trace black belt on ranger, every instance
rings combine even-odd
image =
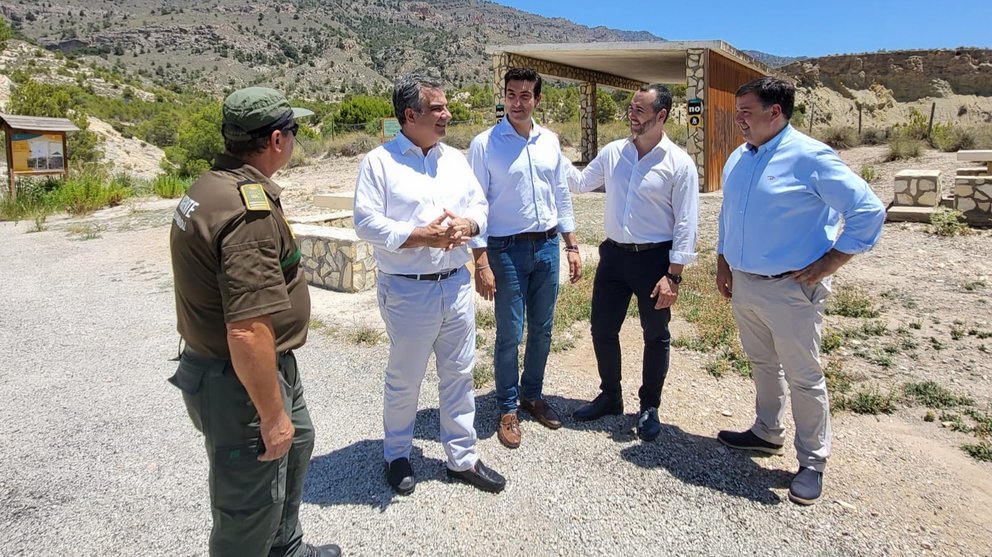
[[[447,270],[436,273],[422,274],[396,274],[395,276],[411,279],[429,281],[438,281],[446,279],[457,273],[461,267],[453,269]]]
[[[666,247],[671,247],[672,243],[671,241],[651,243],[643,243],[639,244],[633,243],[620,243],[608,238],[604,242],[612,245],[629,252],[639,252]]]

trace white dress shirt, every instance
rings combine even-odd
[[[438,142],[424,155],[422,149],[414,144],[400,132],[394,139],[368,153],[360,164],[355,192],[354,215],[355,229],[358,237],[371,243],[379,270],[391,274],[427,274],[461,267],[470,260],[468,247],[463,246],[447,251],[433,247],[401,248],[415,228],[425,226],[440,216],[446,209],[461,217],[472,219],[479,225],[480,235],[486,232],[487,205],[484,195],[467,161],[460,151]]]
[[[528,138],[519,135],[505,116],[500,122],[474,138],[469,149],[469,161],[489,204],[488,234],[479,236],[470,242],[472,248],[486,247],[486,236],[503,237],[525,232],[544,232],[557,226],[560,232],[575,232],[575,223],[565,169],[558,138],[553,132],[534,123]]]
[[[569,163],[568,182],[573,192],[587,192],[606,185],[605,228],[608,237],[617,243],[637,244],[673,241],[670,260],[674,264],[688,264],[694,262],[698,214],[698,177],[695,161],[664,134],[660,143],[639,160],[637,150],[630,138],[609,142],[581,173]]]

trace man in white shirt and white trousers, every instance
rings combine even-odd
[[[698,209],[698,173],[693,159],[665,135],[664,126],[672,105],[672,94],[661,84],[644,85],[634,94],[628,109],[631,137],[609,143],[580,174],[573,167],[570,172],[570,190],[577,192],[587,192],[606,185],[605,227],[608,238],[599,246],[600,258],[595,277],[592,298],[591,330],[601,383],[599,396],[573,413],[577,420],[586,421],[624,413],[621,386],[621,356],[619,333],[632,295],[636,296],[644,341],[642,376],[637,432],[642,441],[653,441],[661,432],[658,412],[662,389],[669,369],[671,307],[676,302],[684,265],[694,262]]]
[[[475,360],[475,310],[471,276],[464,265],[471,259],[465,242],[485,231],[488,209],[485,197],[463,154],[441,143],[451,116],[440,82],[413,75],[402,79],[394,86],[393,107],[402,128],[395,139],[369,152],[360,165],[355,194],[354,219],[358,237],[372,243],[378,267],[378,302],[391,344],[385,375],[384,404],[384,453],[387,482],[402,496],[414,492],[415,478],[409,459],[420,390],[430,353],[435,353],[439,383],[441,441],[446,452],[448,477],[469,483],[485,491],[498,492],[505,487],[505,479],[480,461],[476,451],[477,435],[474,426],[475,406],[473,375]]]

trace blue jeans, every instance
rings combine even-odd
[[[557,236],[546,240],[528,240],[492,237],[488,239],[487,254],[495,279],[496,291],[495,296],[496,334],[494,364],[497,402],[501,413],[516,411],[519,396],[529,400],[541,399],[546,363],[550,350],[553,319],[559,284],[559,242]],[[519,375],[518,362],[519,346],[522,338],[525,316],[527,324],[527,339],[525,351],[523,376]]]

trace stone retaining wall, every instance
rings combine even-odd
[[[969,225],[986,227],[992,225],[992,176],[988,175],[982,176],[959,176],[955,178],[954,195],[954,208],[964,214]]]
[[[329,226],[320,226],[312,224],[293,224],[292,226],[302,253],[302,263],[308,282],[313,285],[341,292],[356,292],[374,288],[376,284],[376,267],[371,244],[358,239],[354,229]]]

